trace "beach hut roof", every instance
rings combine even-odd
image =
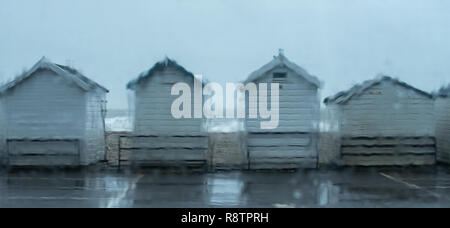
[[[0,86],[0,94],[2,94],[14,87],[31,76],[35,72],[40,69],[47,69],[52,71],[59,75],[64,77],[72,81],[81,88],[86,91],[94,90],[98,88],[106,92],[110,92],[106,88],[102,86],[90,79],[85,76],[75,69],[67,66],[52,63],[51,61],[44,57],[34,65],[31,69],[12,80],[12,81]]]
[[[449,85],[441,87],[438,91],[433,93],[433,94],[435,98],[438,97],[446,98],[450,97],[450,83]]]
[[[416,88],[404,82],[394,78],[387,76],[378,76],[374,79],[365,81],[362,83],[354,86],[348,90],[340,92],[333,96],[328,97],[324,99],[324,103],[327,104],[334,103],[339,104],[343,104],[347,102],[352,99],[352,98],[361,94],[368,89],[381,83],[381,82],[388,81],[400,86],[410,89],[431,99],[432,95],[431,94]]]
[[[153,67],[146,71],[142,73],[135,79],[131,81],[127,84],[127,89],[134,90],[138,84],[142,82],[145,79],[150,77],[154,75],[155,73],[164,71],[167,68],[174,68],[181,72],[187,76],[194,77],[192,78],[197,79],[194,75],[194,74],[190,72],[176,62],[176,61],[166,57],[165,59],[156,63]]]
[[[292,62],[284,55],[284,52],[281,48],[278,56],[274,56],[274,59],[259,69],[250,74],[250,75],[245,81],[245,83],[253,82],[260,78],[260,77],[264,76],[264,74],[277,67],[282,66],[286,67],[297,73],[297,74],[305,79],[312,84],[319,88],[321,87],[321,83],[318,79],[318,78],[312,75],[311,75],[304,69]]]

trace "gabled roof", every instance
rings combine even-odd
[[[245,81],[245,83],[253,82],[260,78],[261,77],[266,73],[275,68],[280,66],[284,66],[292,70],[296,73],[301,76],[309,82],[319,88],[321,87],[321,84],[319,80],[315,76],[311,75],[305,70],[299,66],[292,62],[287,59],[284,54],[281,48],[278,56],[274,56],[274,59],[267,64],[263,66],[259,69],[250,74],[250,75]]]
[[[12,81],[4,85],[0,86],[0,94],[3,93],[17,85],[28,78],[39,69],[47,69],[52,71],[59,75],[68,79],[72,81],[82,89],[88,91],[94,90],[98,88],[106,92],[110,92],[106,88],[102,86],[90,79],[80,73],[76,70],[67,66],[60,65],[52,63],[51,61],[44,57],[34,65],[30,70],[23,74],[17,77]]]
[[[362,83],[354,86],[348,90],[340,92],[333,96],[328,97],[324,99],[324,104],[328,104],[332,103],[341,104],[345,103],[352,99],[352,98],[361,94],[368,89],[385,81],[388,81],[403,87],[410,89],[431,99],[432,95],[428,93],[418,89],[406,83],[388,76],[378,76],[374,79],[365,81]]]
[[[165,70],[167,68],[174,68],[181,72],[187,76],[193,77],[195,79],[197,78],[190,72],[180,65],[175,61],[171,59],[166,57],[164,60],[158,62],[150,69],[149,70],[142,73],[135,79],[131,81],[127,84],[127,89],[134,90],[139,83],[143,81],[143,80],[152,76],[157,72],[161,72]]]
[[[105,92],[109,92],[110,91],[101,85],[92,80],[85,76],[75,69],[68,66],[61,65],[57,64],[57,66],[68,72],[69,72],[74,75],[78,76],[80,79],[86,83],[99,88],[105,91]]]

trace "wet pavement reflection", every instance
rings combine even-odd
[[[292,172],[238,172],[200,173],[146,170],[121,172],[107,171],[0,171],[0,207],[175,207],[179,208],[190,207],[267,207],[289,208],[296,207],[450,207],[450,169],[446,167],[418,167],[416,168],[350,168],[335,170],[312,170]]]

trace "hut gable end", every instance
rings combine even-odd
[[[391,95],[422,97],[426,99],[432,99],[432,95],[426,92],[416,88],[408,84],[397,79],[392,78],[388,76],[382,76],[384,77],[379,77],[373,80],[369,80],[362,83],[354,86],[350,90],[340,92],[333,96],[324,99],[324,103],[328,105],[332,103],[339,104],[346,104],[352,100],[358,97],[365,95],[386,95],[384,90],[380,87],[388,84],[393,86],[397,88],[395,94],[392,93],[395,91],[390,91]]]
[[[274,59],[270,62],[259,69],[250,74],[250,75],[245,82],[246,83],[259,81],[269,73],[277,69],[287,69],[293,72],[297,77],[302,78],[307,82],[311,84],[317,88],[321,88],[321,83],[315,76],[311,75],[305,70],[296,64],[288,60],[282,52],[280,51],[279,55],[274,57]],[[281,80],[282,75],[272,75],[275,77],[279,76]],[[274,73],[279,73],[275,71]]]
[[[25,80],[15,86],[4,96],[4,104],[6,108],[6,119],[9,138],[56,138],[69,138],[81,136],[83,131],[85,106],[85,93],[83,90],[60,77],[50,70],[38,70]]]
[[[134,90],[136,89],[138,85],[147,83],[149,79],[156,75],[162,76],[166,75],[167,76],[180,75],[195,78],[193,73],[190,72],[180,65],[175,61],[169,58],[165,58],[165,59],[157,63],[151,68],[149,70],[142,73],[135,79],[131,81],[127,84],[127,89]],[[162,84],[175,84],[175,80],[168,77],[169,78],[163,79]]]
[[[0,86],[0,94],[3,94],[34,75],[38,71],[42,70],[46,70],[50,71],[59,76],[60,76],[73,83],[85,91],[94,91],[98,90],[104,92],[110,92],[106,88],[102,86],[90,79],[80,73],[76,70],[67,66],[55,64],[50,61],[44,57],[40,61],[33,66],[30,70],[19,76],[10,82],[4,85]]]

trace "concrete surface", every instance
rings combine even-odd
[[[73,171],[0,171],[0,207],[450,207],[450,167],[436,167],[400,168],[350,168],[335,170],[315,170],[291,172],[244,172],[200,173],[181,173],[166,171],[126,171],[119,173],[115,171],[95,171],[91,170]]]

